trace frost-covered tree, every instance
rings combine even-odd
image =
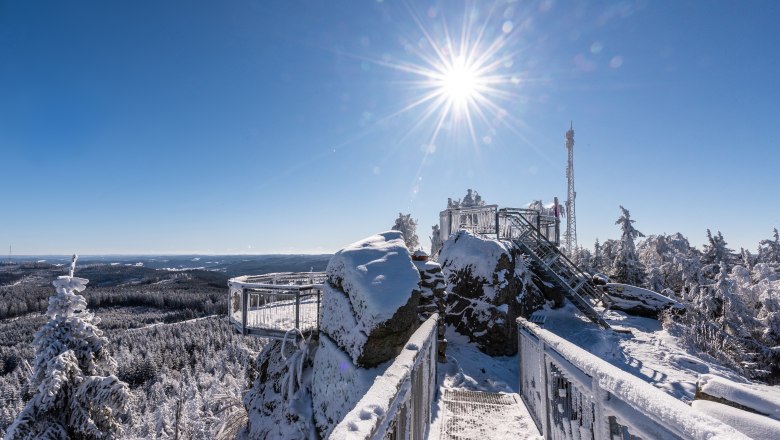
[[[706,273],[717,273],[720,269],[720,265],[724,266],[729,272],[738,259],[733,250],[728,248],[727,243],[719,230],[716,235],[712,235],[711,231],[707,228],[707,234],[708,242],[704,247],[704,251],[702,257],[702,263],[705,265],[712,265],[714,269],[710,270],[704,269]]]
[[[618,219],[615,224],[621,226],[622,234],[618,247],[618,251],[613,264],[613,274],[615,279],[623,283],[640,286],[644,283],[645,277],[644,267],[639,260],[636,250],[634,240],[639,237],[644,237],[644,234],[634,228],[633,224],[635,221],[631,219],[629,211],[622,206],[620,206],[622,214]]]
[[[53,283],[57,293],[50,297],[47,312],[49,320],[34,336],[35,358],[28,388],[34,393],[5,434],[5,440],[27,439],[97,439],[122,437],[122,419],[128,417],[129,392],[127,385],[115,376],[116,364],[106,348],[108,341],[97,327],[100,320],[87,310],[87,300],[77,293],[84,290],[88,280],[73,276],[76,259],[74,255],[69,276],[60,276]]]
[[[432,228],[432,234],[430,238],[431,243],[431,247],[430,256],[432,257],[436,257],[441,249],[443,245],[440,235],[440,230],[439,225],[434,225]]]
[[[405,214],[399,213],[399,215],[391,229],[394,230],[399,231],[403,234],[405,243],[408,249],[412,251],[419,249],[419,239],[416,233],[417,222],[411,218],[411,214]]]
[[[595,272],[605,272],[603,267],[604,263],[601,246],[597,237],[594,245],[594,249],[591,260],[591,265]]]
[[[578,247],[575,251],[572,256],[572,262],[576,264],[580,269],[587,273],[591,273],[592,274],[597,272],[593,266],[593,258],[591,252],[587,249],[582,247]]]
[[[780,235],[777,228],[774,228],[773,235],[773,239],[765,239],[760,241],[757,260],[758,262],[767,264],[776,269],[780,268]]]
[[[664,289],[670,289],[682,295],[686,290],[690,290],[692,284],[701,284],[700,275],[700,253],[692,247],[687,239],[679,233],[669,235],[665,234],[651,235],[637,245],[637,252],[640,261],[646,269],[648,274],[646,285],[653,290],[660,292]]]
[[[740,264],[744,266],[746,269],[751,270],[757,261],[755,256],[747,249],[741,248],[740,251]]]

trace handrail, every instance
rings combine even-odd
[[[240,333],[273,338],[283,338],[287,331],[294,328],[306,333],[317,333],[319,329],[319,309],[324,280],[326,276],[324,272],[309,272],[297,273],[288,272],[236,277],[228,281],[229,290],[228,305],[228,320]]]
[[[518,331],[520,394],[538,427],[546,439],[594,438],[599,439],[611,438],[716,439],[743,439],[747,438],[733,428],[698,411],[640,379],[599,358],[553,333],[519,317],[517,321]]]
[[[581,287],[587,291],[588,295],[592,297],[596,300],[600,300],[602,296],[598,289],[596,289],[591,285],[590,276],[584,272],[562,252],[558,251],[556,256],[559,262],[561,262],[581,280],[585,281]],[[544,244],[545,246],[558,248],[555,244],[548,239],[545,235],[540,233],[533,224],[521,215],[512,215],[513,213],[511,208],[505,208],[499,211],[508,213],[512,218],[519,219],[524,223],[528,229],[536,232],[537,234],[536,240]]]
[[[330,434],[330,438],[341,440],[422,439],[426,438],[430,425],[431,408],[436,391],[436,354],[438,314],[433,314],[411,336],[405,347],[383,374],[375,379],[372,386],[355,406],[334,429]]]

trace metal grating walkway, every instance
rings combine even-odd
[[[541,438],[538,431],[520,398],[517,394],[494,393],[455,389],[444,389],[443,402],[443,424],[440,440],[492,439],[496,438],[527,439],[536,439]]]

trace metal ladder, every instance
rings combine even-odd
[[[519,214],[513,215],[510,211],[506,218],[515,224],[514,226],[523,231],[519,236],[511,238],[534,262],[546,278],[560,288],[567,299],[590,320],[606,329],[612,328],[594,308],[602,299],[603,293],[593,284],[589,276],[563,254],[554,243],[550,242],[528,219]]]

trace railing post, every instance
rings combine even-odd
[[[591,386],[593,398],[595,404],[594,417],[594,426],[593,433],[596,438],[608,438],[609,432],[608,418],[604,412],[604,402],[608,399],[608,394],[606,391],[602,390],[598,383],[598,376],[594,375],[592,379],[592,384]]]
[[[317,300],[316,331],[318,333],[319,333],[320,325],[320,305],[322,293],[322,289],[317,289],[316,292]]]
[[[247,324],[248,306],[247,289],[243,287],[241,289],[241,295],[242,317],[242,334],[247,335]]]
[[[295,328],[300,330],[300,289],[296,289],[295,298]]]
[[[548,362],[546,350],[546,344],[540,340],[542,367],[542,373],[544,380],[543,387],[544,385],[544,392],[542,394],[543,398],[542,407],[544,408],[543,433],[544,437],[548,439],[551,438],[551,429],[550,412],[551,410],[549,400],[551,390],[548,379],[549,374],[548,371]]]

